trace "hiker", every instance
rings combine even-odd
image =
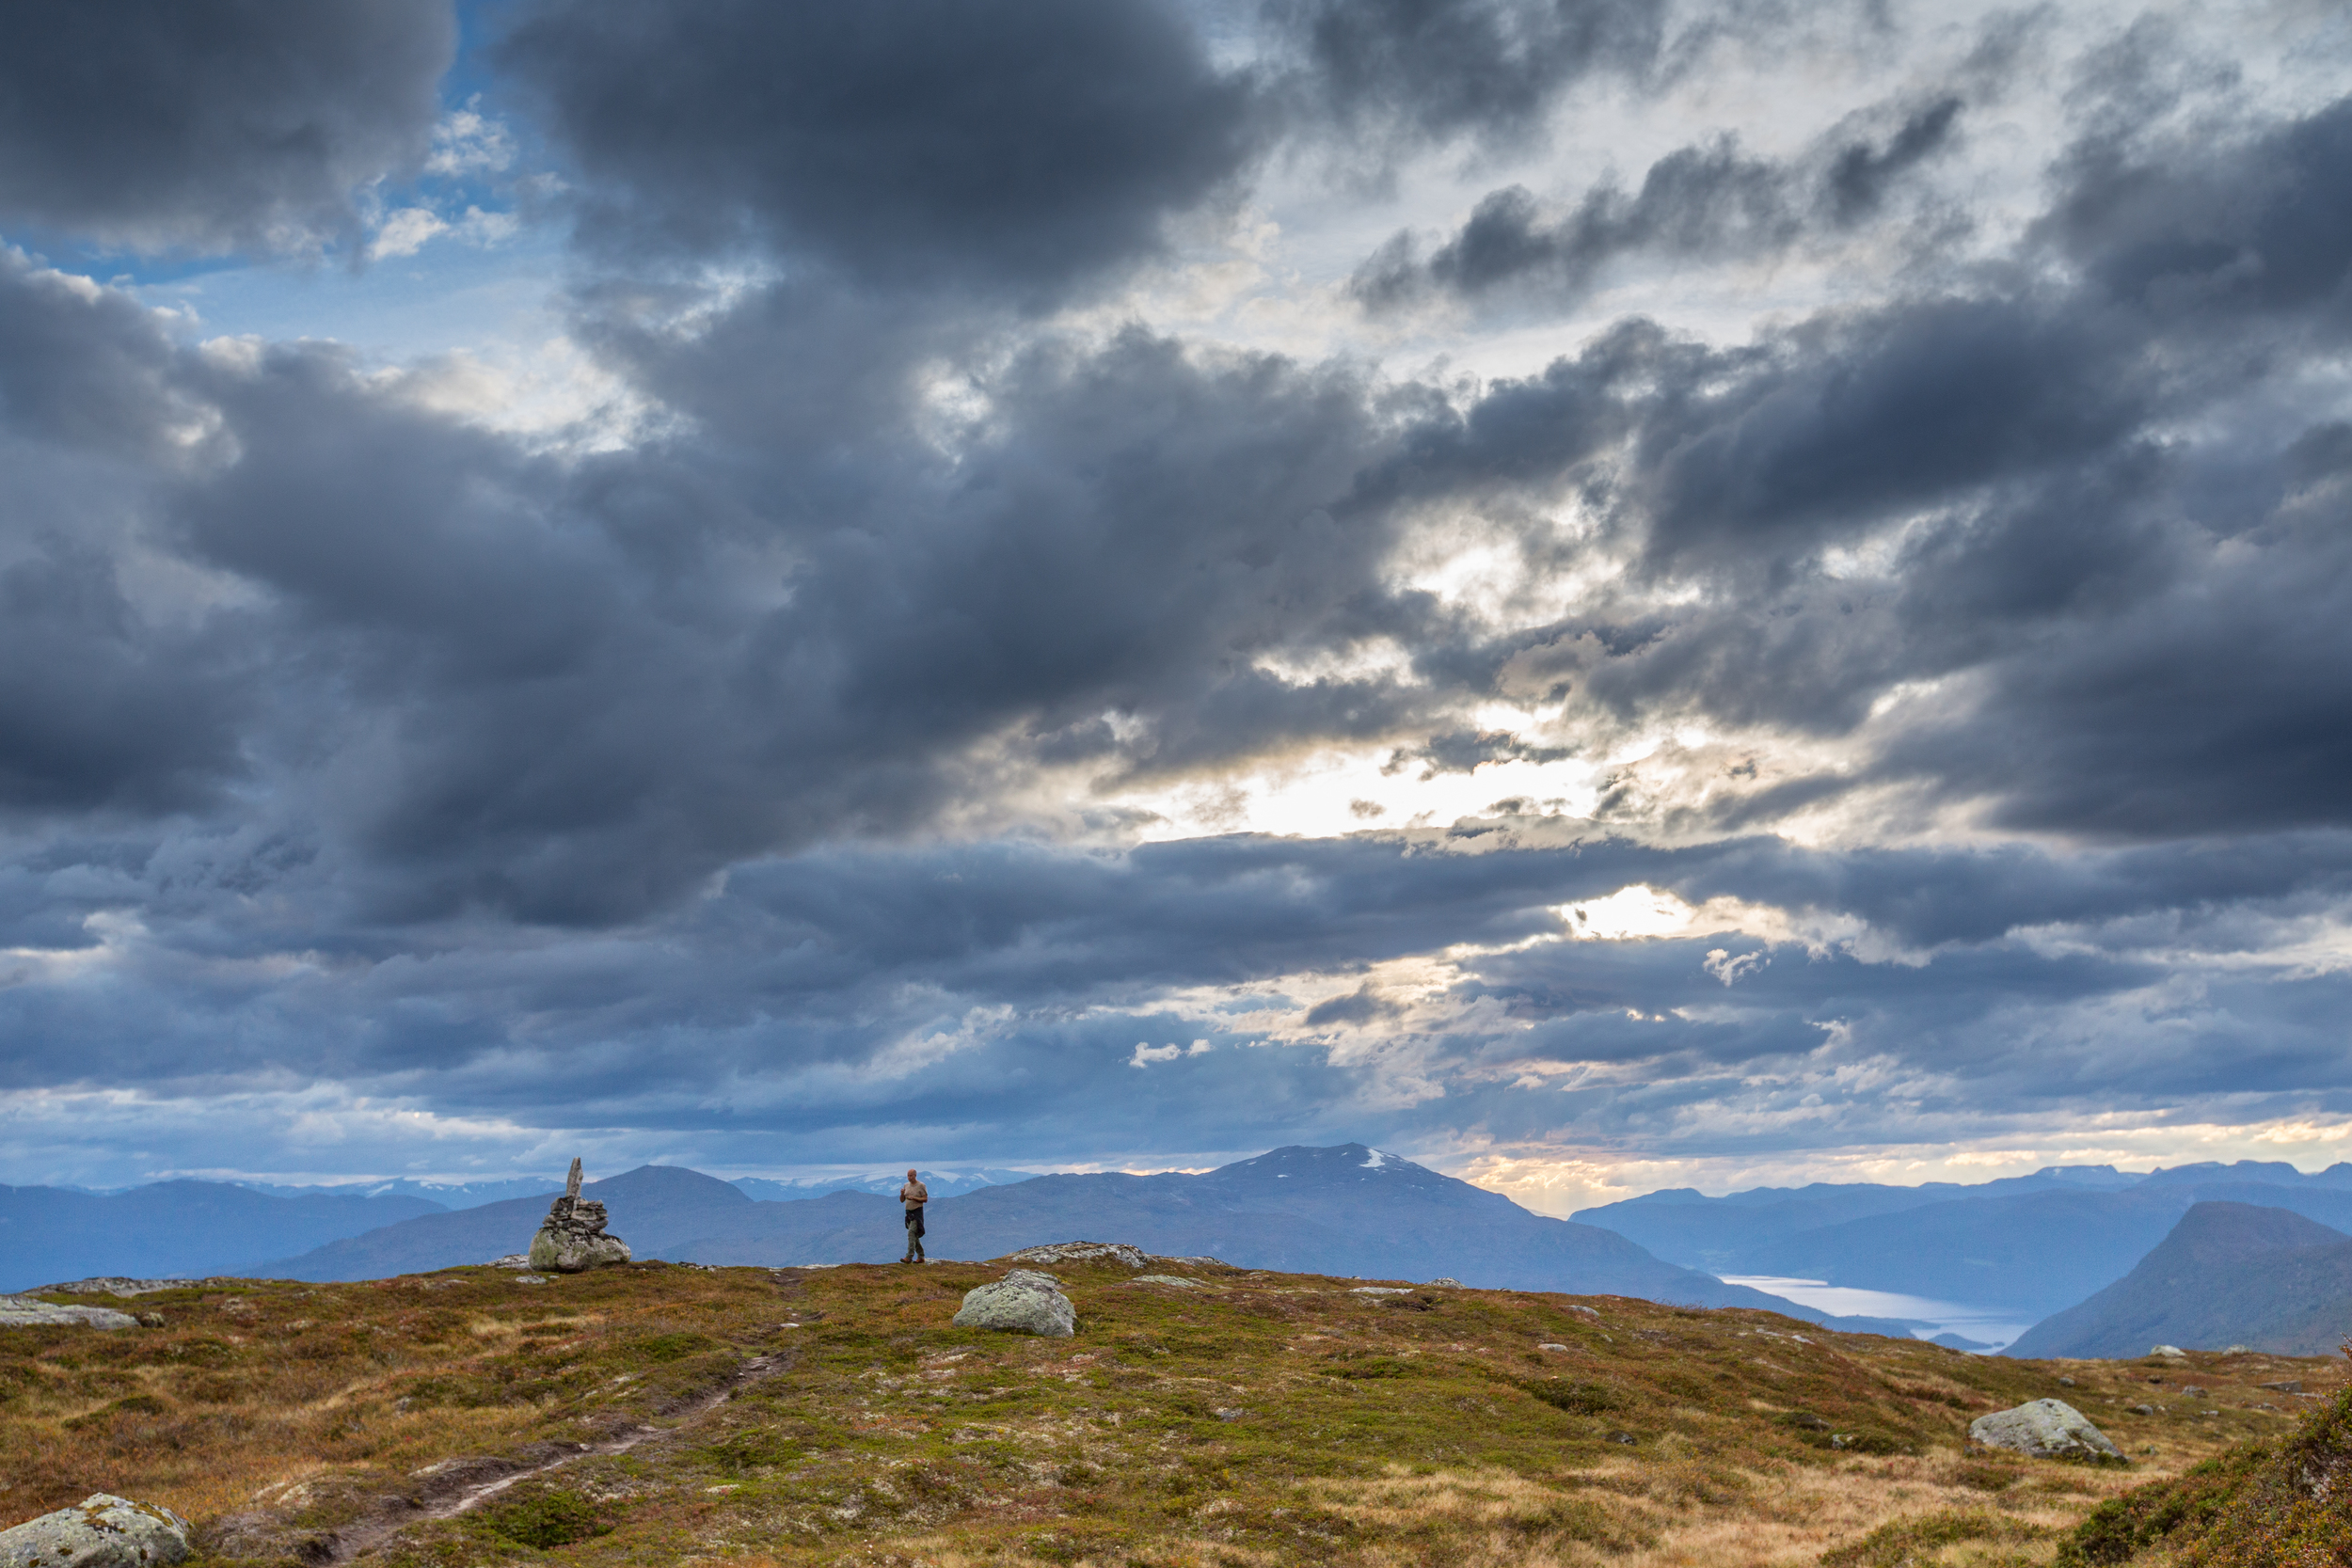
[[[926,1262],[922,1240],[925,1233],[924,1208],[928,1200],[928,1190],[918,1178],[916,1170],[910,1168],[907,1173],[907,1181],[901,1188],[898,1196],[904,1206],[907,1244],[906,1254],[901,1259],[902,1264]]]

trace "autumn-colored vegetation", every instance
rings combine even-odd
[[[488,1268],[351,1285],[217,1284],[115,1304],[163,1317],[160,1328],[0,1330],[0,1522],[15,1522],[101,1489],[167,1505],[195,1519],[210,1562],[373,1560],[389,1568],[482,1568],[543,1560],[591,1568],[638,1563],[1224,1564],[1813,1564],[2153,1562],[2178,1544],[2149,1527],[2168,1485],[2204,1497],[2216,1473],[2252,1478],[2311,1437],[2301,1399],[2254,1386],[2287,1377],[2333,1387],[2344,1363],[2197,1354],[2185,1364],[2006,1362],[1906,1340],[1830,1334],[1761,1311],[1685,1309],[1617,1298],[1432,1288],[1369,1295],[1354,1281],[1187,1265],[1200,1289],[1141,1284],[1108,1262],[1059,1267],[1081,1320],[1074,1340],[1016,1338],[951,1326],[962,1291],[1003,1272],[978,1263],[796,1270],[638,1265],[534,1283]],[[2133,1457],[2127,1471],[2024,1460],[1967,1449],[1973,1416],[2047,1395],[2077,1404]],[[2265,1507],[2243,1486],[2223,1500],[2242,1512]]]

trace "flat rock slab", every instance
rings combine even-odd
[[[76,1504],[0,1532],[0,1568],[159,1568],[180,1562],[191,1555],[188,1522],[165,1509],[102,1493]]]
[[[1187,1289],[1202,1289],[1203,1281],[1182,1276],[1153,1274],[1136,1275],[1131,1284],[1151,1284]]]
[[[1978,1418],[1970,1426],[1970,1438],[1979,1444],[2036,1457],[2102,1459],[2119,1459],[2122,1457],[2111,1441],[2073,1406],[2056,1399],[2044,1399]]]
[[[136,1326],[136,1318],[114,1309],[93,1307],[54,1305],[28,1297],[0,1297],[0,1326],[81,1325],[103,1329],[119,1329]]]
[[[957,1326],[975,1327],[1057,1338],[1073,1337],[1075,1327],[1074,1307],[1051,1276],[1027,1270],[1013,1270],[1005,1279],[969,1291],[953,1321]]]
[[[1064,1263],[1106,1259],[1135,1269],[1148,1267],[1150,1256],[1132,1244],[1079,1241],[1034,1246],[1010,1254],[1014,1259],[1022,1262]]]
[[[135,1278],[120,1276],[100,1276],[40,1287],[28,1294],[48,1293],[96,1294],[125,1298],[160,1291],[207,1286],[223,1286],[241,1282],[220,1277],[200,1278],[181,1276],[162,1278]]]

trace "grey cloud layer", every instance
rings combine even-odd
[[[1902,176],[1952,141],[1963,105],[1959,96],[1944,96],[1912,109],[1876,140],[1860,126],[1843,126],[1803,159],[1787,162],[1749,155],[1730,134],[1678,150],[1650,166],[1633,193],[1609,183],[1591,189],[1570,209],[1553,217],[1523,184],[1507,187],[1485,197],[1460,230],[1423,260],[1416,235],[1401,231],[1363,264],[1351,280],[1350,293],[1366,308],[1381,312],[1436,292],[1472,300],[1502,291],[1536,294],[1554,307],[1571,304],[1592,289],[1609,263],[1632,256],[1674,261],[1763,260],[1781,254],[1818,233],[1848,230],[1877,214]]]
[[[1840,1109],[1840,1136],[2014,1107],[2346,1093],[2323,1023],[2343,988],[2330,971],[2249,977],[2270,931],[2344,912],[2352,711],[2352,428],[2322,394],[2346,325],[2352,101],[2193,142],[2090,116],[2050,163],[2052,199],[2015,253],[1714,344],[1633,319],[1531,375],[1464,390],[1155,335],[1064,331],[1039,314],[1165,251],[1171,220],[1215,209],[1300,124],[1406,150],[1531,137],[1563,89],[1668,69],[1653,8],[1450,2],[1277,8],[1265,61],[1223,65],[1179,10],[1151,5],[630,8],[559,0],[528,8],[495,56],[577,181],[576,334],[669,421],[621,450],[562,457],[431,410],[331,345],[198,350],[120,295],[1,258],[0,806],[8,826],[0,1068],[20,1090],[128,1077],[189,1092],[339,1082],[530,1120],[856,1141],[877,1126],[962,1127],[968,1154],[1025,1116],[1063,1149],[1246,1147],[1281,1130],[1667,1138],[1743,1080],[1884,1062],[1902,1081]],[[1899,190],[1971,124],[1958,98],[1934,93],[1835,132],[1788,166],[1706,139],[1556,218],[1505,192],[1414,274],[1413,287],[1582,286],[1613,255],[1743,256],[1816,229],[1901,223]],[[1645,724],[1725,733],[1710,791],[1661,796],[1629,764],[1586,825],[1532,821],[1524,800],[1456,838],[1227,839],[1122,850],[1119,784],[1192,780],[1341,742],[1392,751],[1399,769],[1597,754]],[[294,166],[227,156],[99,212],[20,206],[41,220],[201,243],[332,214],[431,121],[404,97],[449,47],[440,11],[358,8],[299,80],[369,125]],[[1638,882],[1793,910],[1931,961],[1867,962],[1868,943],[1552,942],[1466,959],[1438,1004],[1383,990],[1377,964],[1552,932],[1551,907]],[[1597,569],[1558,618],[1508,626],[1406,581],[1393,557],[1421,529],[1495,534],[1535,575]],[[2105,850],[1797,850],[1767,835],[1788,816],[1883,794]],[[1547,732],[1485,729],[1482,704],[1561,704]],[[103,953],[120,985],[86,987],[39,953]],[[386,51],[355,96],[335,71],[355,37]],[[1136,1038],[1216,1048],[1137,1070]],[[40,109],[44,168],[78,121]],[[1253,994],[1306,1042],[1270,1045]]]
[[[362,0],[326,8],[294,0],[94,0],[91,4],[18,8],[8,20],[0,54],[0,222],[25,223],[136,247],[274,245],[353,230],[352,188],[421,163],[439,108],[437,85],[455,51],[456,24],[449,0]]]
[[[1178,14],[1156,0],[1065,0],[1007,8],[935,0],[887,0],[852,9],[727,3],[679,8],[615,5],[607,0],[550,0],[531,9],[500,52],[590,180],[586,231],[606,244],[659,248],[722,245],[745,239],[807,251],[870,279],[933,287],[963,282],[1042,293],[1160,246],[1162,219],[1193,207],[1236,173],[1251,150],[1248,84],[1216,72]]]

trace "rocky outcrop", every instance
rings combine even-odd
[[[2108,1438],[2074,1408],[2059,1400],[2044,1399],[1978,1418],[1970,1426],[1970,1439],[1984,1446],[2010,1450],[2033,1457],[2119,1461],[2123,1457]]]
[[[1078,1262],[1104,1259],[1139,1270],[1146,1268],[1151,1260],[1151,1256],[1130,1243],[1108,1243],[1079,1241],[1033,1246],[1011,1253],[1010,1257],[1017,1261],[1051,1264]]]
[[[136,1326],[138,1321],[130,1314],[104,1307],[52,1304],[23,1296],[0,1296],[0,1326],[43,1326],[72,1324],[105,1329],[119,1329]]]
[[[556,1198],[526,1254],[531,1269],[569,1274],[632,1260],[630,1249],[621,1239],[604,1234],[608,1219],[605,1204],[579,1196],[582,1181],[582,1164],[576,1157],[571,1165],[565,1193]]]
[[[969,1291],[953,1321],[957,1326],[982,1328],[1056,1338],[1073,1337],[1075,1327],[1075,1309],[1053,1276],[1026,1269],[1015,1269],[1002,1280]]]
[[[164,1568],[191,1556],[188,1522],[165,1509],[102,1493],[71,1506],[0,1532],[0,1568]]]

